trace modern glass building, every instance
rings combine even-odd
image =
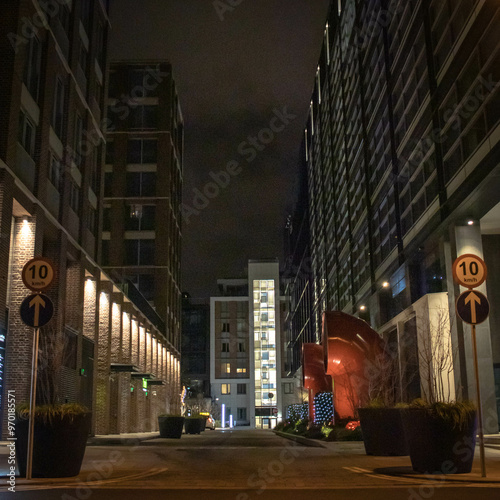
[[[473,253],[483,257],[491,270],[499,268],[500,242],[499,191],[500,123],[500,40],[497,27],[500,19],[500,6],[496,0],[365,0],[334,0],[328,16],[305,135],[305,155],[308,171],[310,236],[313,277],[313,314],[316,333],[321,331],[322,312],[336,309],[363,317],[386,338],[396,342],[402,359],[414,359],[419,346],[415,338],[436,309],[445,309],[451,320],[451,338],[455,352],[453,377],[457,396],[475,398],[469,326],[455,319],[455,301],[462,289],[452,281],[452,263],[461,253]],[[498,335],[500,312],[493,307],[489,319],[479,327],[480,377],[489,432],[498,432],[497,407],[500,411],[500,343]],[[499,296],[500,280],[493,272],[480,290],[494,300]]]

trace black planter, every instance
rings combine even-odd
[[[201,420],[198,418],[191,418],[189,417],[185,419],[185,425],[184,423],[185,433],[188,434],[200,434],[201,432]]]
[[[40,419],[35,420],[33,456],[32,477],[45,478],[70,477],[79,475],[90,430],[91,420],[91,413],[86,413],[71,417],[65,416],[54,416],[50,422],[44,422]],[[16,419],[15,425],[16,435],[16,457],[21,477],[26,475],[29,419]]]
[[[206,427],[207,417],[200,417],[200,428],[201,432],[204,432]]]
[[[160,438],[173,438],[180,439],[182,434],[185,418],[181,416],[159,416],[158,419],[159,426]]]
[[[414,471],[425,473],[458,474],[471,472],[475,448],[477,424],[475,411],[469,413],[466,423],[463,428],[454,428],[447,422],[424,409],[416,409],[412,408],[403,411],[402,415],[406,433],[409,442],[411,463]]]
[[[366,454],[378,456],[402,456],[409,455],[409,448],[403,425],[401,410],[396,408],[361,408],[358,409]]]

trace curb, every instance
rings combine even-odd
[[[308,447],[315,447],[328,448],[324,444],[319,441],[314,440],[300,436],[273,430],[272,432],[278,436],[291,440]]]
[[[125,446],[140,445],[144,441],[155,439],[159,439],[159,432],[153,435],[149,436],[137,437],[90,437],[87,441],[87,446]]]

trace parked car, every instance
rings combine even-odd
[[[206,423],[205,428],[212,429],[210,430],[215,430],[215,421],[212,416],[210,416],[206,419]]]

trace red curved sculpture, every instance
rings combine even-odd
[[[336,311],[323,313],[323,324],[322,341],[324,356],[325,372],[333,377],[334,385],[334,399],[335,409],[340,418],[354,417],[356,409],[363,402],[368,399],[368,393],[370,386],[371,370],[380,365],[377,360],[384,355],[384,342],[380,335],[363,320],[342,312]]]
[[[304,343],[302,349],[303,387],[308,389],[309,403],[309,421],[313,423],[314,417],[314,396],[319,392],[332,392],[332,378],[325,373],[324,356],[324,350],[322,345],[311,343]]]

